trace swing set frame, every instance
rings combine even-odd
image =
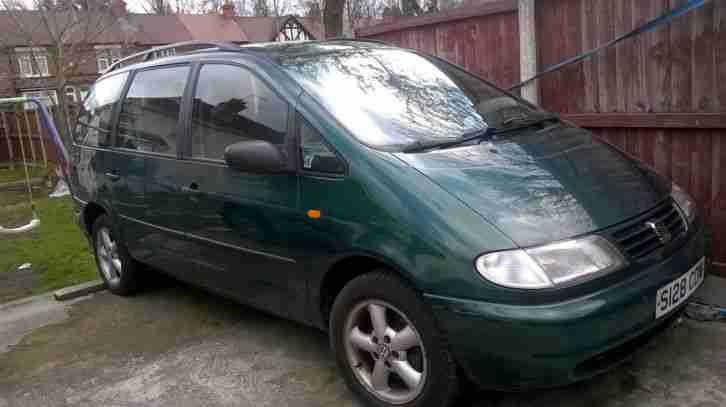
[[[57,150],[60,158],[63,177],[68,181],[68,165],[69,160],[67,151],[62,141],[52,118],[47,108],[42,102],[35,98],[23,97],[14,97],[12,98],[0,98],[0,106],[7,105],[15,105],[29,103],[35,104],[40,114],[40,121],[45,129],[48,133],[53,144]],[[27,161],[24,149],[21,142],[21,153],[24,170],[28,199],[32,212],[32,219],[24,225],[13,228],[6,228],[0,225],[0,236],[19,235],[30,232],[40,226],[40,219],[38,215],[33,201],[32,188],[28,167],[29,165]]]

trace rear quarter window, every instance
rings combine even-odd
[[[76,144],[85,146],[96,147],[100,147],[109,146],[112,128],[111,118],[114,107],[119,100],[128,75],[127,73],[122,73],[102,79],[93,85],[87,97],[85,98],[78,116],[74,133],[74,140]]]
[[[186,66],[173,66],[140,71],[135,74],[126,96],[122,104],[118,127],[117,146],[128,149],[167,155],[175,155],[177,150],[177,129],[183,96],[190,68]]]

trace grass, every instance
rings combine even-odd
[[[91,280],[97,278],[94,258],[91,254],[86,240],[75,221],[74,204],[70,197],[50,199],[46,190],[36,191],[37,195],[35,202],[41,223],[37,229],[27,234],[6,238],[0,237],[0,272],[14,272],[19,265],[27,262],[32,263],[34,272],[38,277],[38,285],[32,289],[36,294]],[[8,206],[0,206],[0,225],[8,227],[24,223],[30,220],[30,209],[27,204],[15,203]],[[9,191],[2,190],[0,194],[5,202],[22,202],[22,191]],[[13,199],[12,195],[21,195]]]
[[[15,168],[5,167],[6,166],[0,167],[0,184],[18,181],[25,181],[25,175],[24,168],[22,163],[16,163]],[[28,171],[31,179],[32,178],[44,177],[48,172],[50,168],[44,168],[40,166],[29,166]]]

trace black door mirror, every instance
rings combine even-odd
[[[224,155],[225,160],[230,167],[243,172],[258,173],[281,173],[286,171],[286,161],[279,149],[271,143],[261,140],[250,140],[235,143],[226,147]]]

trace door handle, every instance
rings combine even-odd
[[[199,185],[196,183],[192,183],[188,186],[182,187],[181,190],[184,193],[195,195],[198,195],[202,193],[199,189]]]
[[[117,173],[113,172],[108,172],[104,174],[107,177],[113,182],[118,181],[121,177]]]

